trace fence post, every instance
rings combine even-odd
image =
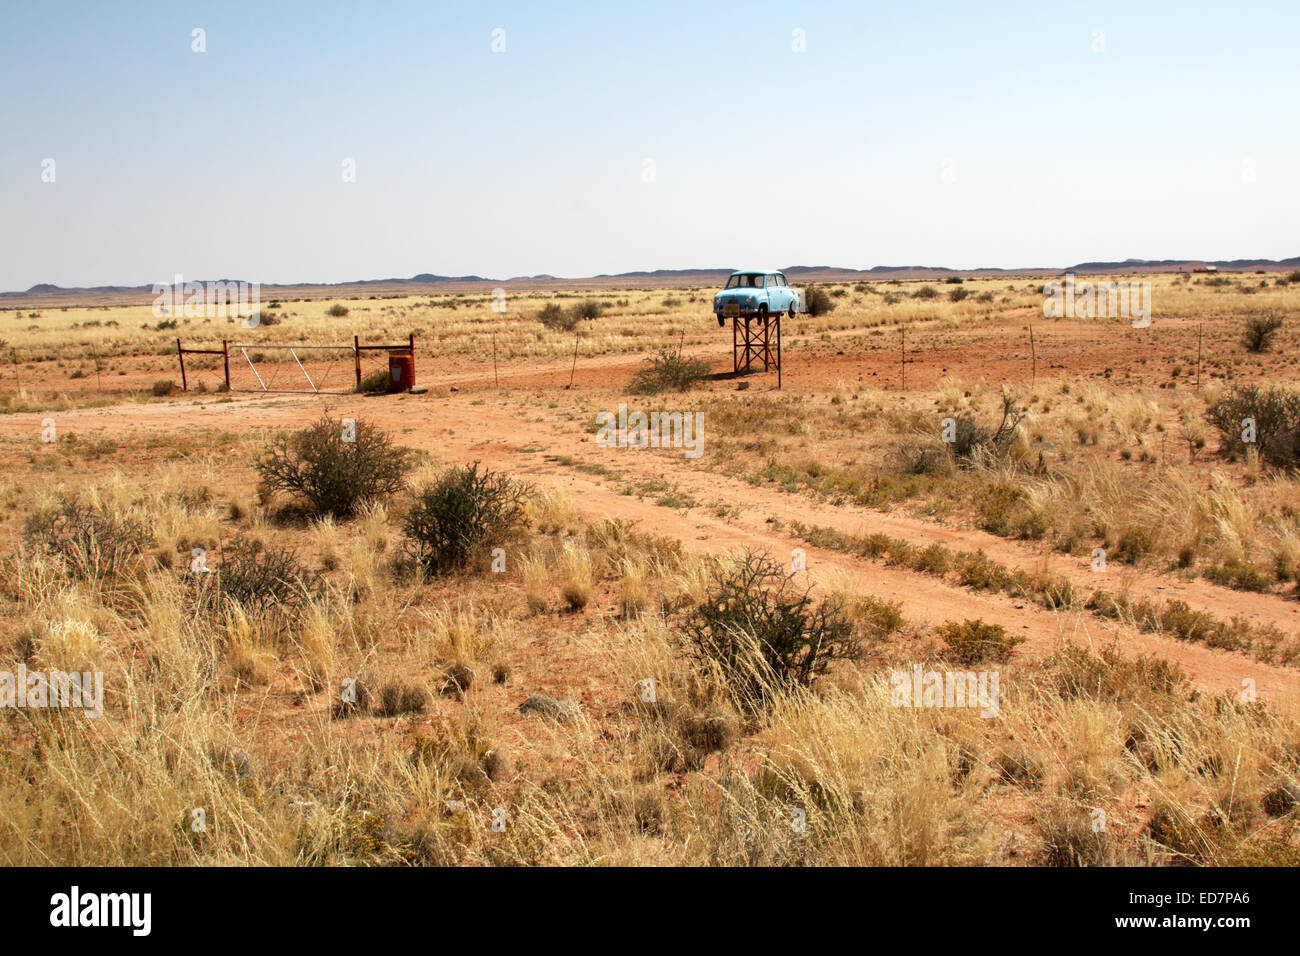
[[[178,357],[182,379],[182,387],[183,391],[187,391],[187,382],[184,361],[184,355],[181,344],[180,338],[177,338],[177,343]]]
[[[227,393],[231,391],[228,348],[228,341],[223,339],[223,360],[225,381]]]
[[[362,376],[361,369],[360,354],[359,335],[354,335],[354,350],[355,372],[356,388],[357,392],[361,391]]]

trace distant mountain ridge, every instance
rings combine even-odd
[[[733,268],[667,269],[604,274],[583,278],[562,278],[547,274],[496,279],[475,275],[450,276],[425,272],[408,278],[364,279],[338,283],[260,283],[264,298],[272,292],[310,297],[329,295],[340,296],[388,291],[394,294],[424,286],[429,291],[488,291],[496,287],[531,289],[576,289],[613,288],[635,282],[657,287],[713,283],[733,272]],[[879,265],[864,269],[824,266],[788,266],[779,270],[789,277],[807,282],[828,282],[886,278],[919,279],[953,276],[1010,276],[1033,277],[1060,275],[1068,272],[1100,274],[1193,271],[1211,266],[1220,271],[1277,270],[1300,269],[1300,256],[1283,259],[1188,260],[1180,259],[1149,260],[1132,258],[1120,261],[1090,261],[1062,268],[1036,267],[1017,269],[990,267],[963,270],[932,266],[893,266]],[[24,291],[0,292],[0,300],[68,299],[90,297],[136,298],[153,295],[153,284],[134,286],[63,287],[41,282]],[[190,281],[232,282],[240,280],[215,279]],[[765,263],[753,263],[755,268],[767,268]]]

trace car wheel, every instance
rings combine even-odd
[[[797,314],[796,309],[796,303],[792,301],[789,306],[787,313],[789,319],[794,320]]]
[[[765,304],[760,304],[758,311],[758,318],[762,321],[766,322],[768,315],[768,306]]]

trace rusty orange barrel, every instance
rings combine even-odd
[[[408,391],[414,384],[414,366],[412,353],[408,351],[389,352],[389,379],[388,392],[395,392]]]

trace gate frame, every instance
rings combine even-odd
[[[314,345],[295,343],[232,344],[223,339],[221,349],[200,349],[184,347],[179,337],[176,341],[182,382],[182,391],[188,391],[185,355],[220,355],[223,359],[225,390],[252,393],[293,394],[353,394],[349,392],[321,392],[310,379],[297,356],[295,350],[348,350],[349,345]],[[310,389],[267,389],[247,353],[248,348],[273,348],[288,349],[307,379]],[[361,365],[361,353],[368,351],[386,351],[390,353],[407,354],[411,359],[413,372],[415,359],[414,336],[412,331],[406,344],[388,345],[361,345],[359,335],[355,335],[351,349],[354,355],[355,391],[360,392],[362,376]],[[232,389],[230,373],[230,351],[232,347],[241,351],[255,374],[262,389]]]

